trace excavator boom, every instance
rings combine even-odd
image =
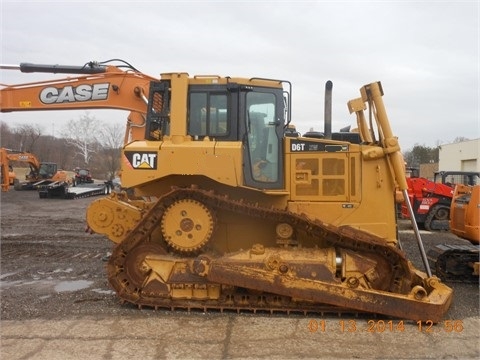
[[[36,72],[58,74],[79,74],[83,76],[78,76],[11,85],[1,84],[0,107],[0,112],[50,110],[112,109],[125,110],[130,112],[127,121],[125,136],[125,142],[145,138],[145,116],[147,112],[147,99],[150,83],[154,78],[139,72],[131,66],[126,71],[118,67],[110,65],[102,65],[95,62],[90,62],[82,66],[50,65],[23,63],[18,66],[10,65],[0,65],[0,69],[17,70],[27,73]]]
[[[0,108],[2,112],[19,111],[44,110],[87,109],[105,108],[114,109],[120,109],[146,113],[145,98],[148,94],[149,82],[154,79],[142,74],[133,72],[126,72],[114,67],[105,67],[102,72],[97,71],[89,75],[70,77],[66,78],[13,85],[5,85],[2,89],[2,96],[0,100]],[[29,65],[28,69],[35,69],[40,68],[53,73],[63,73],[59,67],[49,67],[38,65]]]
[[[0,171],[1,185],[1,189],[4,193],[5,192],[9,190],[10,183],[9,178],[9,160],[7,154],[7,150],[3,148],[0,148]]]

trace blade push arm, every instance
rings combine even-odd
[[[397,137],[393,135],[382,98],[383,94],[383,90],[380,81],[363,86],[360,90],[361,98],[352,100],[348,103],[350,113],[355,112],[357,116],[357,121],[359,125],[359,129],[364,140],[367,138],[372,142],[373,129],[366,124],[364,113],[363,113],[366,108],[365,103],[368,103],[370,110],[374,117],[377,127],[379,139],[378,143],[379,147],[373,147],[364,152],[363,156],[365,160],[378,158],[386,156],[389,160],[393,178],[397,183],[399,188],[402,192],[412,220],[412,224],[416,237],[421,257],[428,276],[432,278],[432,273],[428,263],[422,240],[418,229],[410,202],[408,198],[406,177],[404,163]],[[369,125],[372,125],[372,120]]]

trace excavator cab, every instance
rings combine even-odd
[[[466,171],[440,171],[434,173],[434,182],[444,184],[449,186],[453,188],[457,185],[463,185],[472,186],[480,184],[480,172]]]
[[[52,179],[57,172],[57,164],[55,163],[42,162],[40,165],[39,171],[39,175],[40,179]]]

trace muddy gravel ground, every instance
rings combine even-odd
[[[35,191],[11,191],[1,194],[1,263],[0,271],[1,311],[0,316],[1,320],[46,319],[63,319],[68,317],[91,316],[153,316],[155,311],[139,310],[133,306],[120,304],[117,297],[109,287],[105,273],[105,256],[111,251],[112,243],[102,236],[85,233],[85,212],[88,204],[97,198],[89,198],[73,200],[53,199],[40,199]],[[455,291],[454,302],[446,317],[457,320],[479,315],[479,284],[448,283]],[[408,221],[401,220],[400,225],[400,239],[407,254],[417,268],[424,269],[413,232]],[[433,233],[421,231],[426,250],[433,246],[444,242],[454,244],[466,242],[447,232]]]

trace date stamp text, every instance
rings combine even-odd
[[[338,332],[343,333],[354,333],[358,332],[377,333],[415,331],[423,333],[459,333],[463,332],[464,328],[462,320],[445,320],[436,324],[432,320],[422,321],[418,321],[412,325],[410,322],[408,325],[402,320],[373,320],[359,321],[351,319],[349,320],[340,320],[310,319],[307,325],[308,331],[312,333]]]

